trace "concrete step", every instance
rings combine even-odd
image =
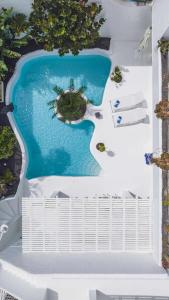
[[[0,270],[0,288],[7,290],[9,293],[20,300],[47,300],[46,295],[46,289],[38,288],[31,284],[15,274],[12,273],[2,268]]]
[[[14,215],[16,215],[20,214],[18,205],[18,201],[14,199],[12,199],[8,201],[8,205],[11,210],[12,211]]]

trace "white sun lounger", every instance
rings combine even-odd
[[[131,125],[137,124],[142,122],[146,120],[148,116],[147,117],[147,112],[145,108],[138,108],[134,109],[127,111],[120,112],[113,114],[114,125],[115,127],[119,127]]]
[[[113,112],[121,111],[126,110],[130,110],[128,109],[134,108],[138,106],[142,103],[145,102],[144,97],[142,93],[143,92],[137,92],[139,93],[131,94],[127,96],[118,97],[110,101],[111,107]]]

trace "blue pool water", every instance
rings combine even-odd
[[[109,59],[103,56],[96,55],[70,56],[60,57],[56,55],[47,55],[30,59],[22,66],[18,80],[14,83],[10,93],[10,98],[14,105],[14,117],[26,145],[29,159],[27,171],[26,175],[28,179],[43,176],[55,175],[74,176],[94,176],[98,175],[100,171],[100,167],[90,152],[90,143],[94,129],[94,124],[89,121],[84,121],[76,125],[67,125],[55,118],[51,119],[52,113],[47,104],[50,100],[55,99],[56,93],[52,90],[56,84],[64,89],[68,88],[70,78],[74,79],[76,89],[83,84],[87,86],[85,94],[89,99],[93,100],[93,104],[97,105],[101,104],[105,85],[109,74],[111,64]]]

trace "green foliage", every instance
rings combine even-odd
[[[157,118],[159,118],[163,120],[165,119],[169,119],[169,101],[167,100],[163,100],[161,101],[157,104],[156,105],[155,111],[154,111],[156,114]]]
[[[70,81],[69,90],[72,91],[75,89],[74,81],[71,77]]]
[[[59,119],[64,122],[67,121],[72,122],[70,121],[75,121],[83,118],[84,115],[86,111],[87,103],[87,102],[82,95],[82,94],[86,89],[87,88],[83,86],[76,90],[75,89],[74,80],[70,78],[70,82],[69,86],[68,91],[64,92],[65,91],[61,88],[57,86],[53,90],[59,95],[59,99],[55,99],[47,103],[50,107],[51,110],[52,108],[54,112],[52,118],[54,118],[58,113],[59,115]]]
[[[59,95],[60,95],[64,93],[64,90],[58,86],[56,86],[52,89]]]
[[[15,136],[10,127],[6,126],[2,127],[1,125],[0,130],[0,159],[6,159],[10,157],[14,154],[14,148],[16,143],[16,139]]]
[[[14,14],[12,8],[9,9],[3,8],[0,11],[0,78],[2,81],[4,77],[8,70],[8,68],[6,64],[5,58],[8,58],[15,59],[20,57],[20,53],[15,49],[19,48],[27,43],[27,41],[26,37],[21,38],[21,39],[17,38],[22,32],[26,32],[28,25],[25,15],[21,14]]]
[[[75,121],[83,118],[84,115],[86,111],[86,102],[84,98],[79,94],[76,92],[69,92],[64,94],[63,94],[57,102],[57,111],[63,118],[66,122],[66,120],[72,122],[70,121]]]
[[[160,50],[163,55],[167,55],[169,51],[169,41],[164,39],[162,39],[158,41],[158,48],[160,48]]]
[[[32,11],[30,15],[31,36],[33,37],[38,44],[42,44],[45,50],[50,51],[56,48],[60,49],[58,54],[63,55],[71,51],[74,55],[78,54],[80,50],[93,46],[95,42],[99,36],[99,32],[100,28],[105,21],[105,18],[99,18],[98,16],[102,10],[102,6],[95,3],[88,4],[88,0],[83,1],[75,0],[34,0],[32,7]]]
[[[7,49],[3,49],[2,51],[2,55],[9,58],[15,58],[13,59],[18,58],[20,57],[20,54],[17,52]]]
[[[168,152],[164,152],[158,157],[152,158],[152,163],[153,163],[158,167],[164,170],[165,170],[169,171],[169,154]]]
[[[29,29],[29,23],[28,23],[26,15],[25,15],[21,13],[17,13],[13,15],[10,20],[10,27],[14,35],[19,36],[20,36],[21,32],[22,33],[28,34],[27,33]]]
[[[104,143],[99,143],[96,145],[96,149],[101,152],[103,152],[107,149],[106,148]]]
[[[86,91],[87,87],[86,86],[82,86],[78,89],[78,93],[81,94],[82,94]],[[89,101],[89,100],[88,99],[88,101]]]
[[[4,78],[5,73],[8,71],[8,67],[7,66],[3,60],[0,60],[0,74],[1,80],[3,76]]]
[[[114,69],[114,70],[111,75],[111,80],[117,83],[120,83],[122,80],[122,73],[119,67],[117,65]]]
[[[3,184],[7,185],[12,183],[15,179],[14,175],[13,174],[10,169],[7,168],[7,170],[6,168],[2,176],[0,176],[0,183]]]
[[[7,168],[0,177],[0,199],[3,196],[5,196],[8,190],[8,186],[14,183],[15,179],[14,175],[13,174],[10,169]]]
[[[0,178],[0,198],[5,195],[6,191],[7,191],[7,187],[5,183],[4,184],[2,180],[2,183]]]

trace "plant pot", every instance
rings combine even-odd
[[[105,147],[104,143],[97,143],[96,148],[97,150],[101,152],[105,152],[106,151],[106,147]]]

